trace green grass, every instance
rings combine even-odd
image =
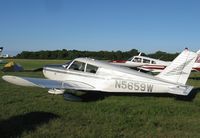
[[[125,95],[121,96],[108,96],[101,100],[86,102],[75,102],[65,101],[62,95],[51,95],[47,93],[47,89],[24,87],[22,87],[10,84],[0,79],[0,133],[1,137],[87,137],[148,137],[200,137],[200,95],[197,93],[195,97],[190,101],[181,99],[171,96],[156,97],[152,96],[136,96],[138,95],[129,96]],[[50,63],[54,64],[59,63],[63,63],[66,61],[50,60],[15,60],[27,69],[37,68]],[[193,78],[199,78],[200,74],[194,72],[188,82],[188,84],[196,86],[196,91],[199,92],[199,80]],[[8,74],[25,76],[42,77],[42,72],[18,72],[16,73],[8,73]],[[0,76],[5,75],[1,71]]]

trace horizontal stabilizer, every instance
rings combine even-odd
[[[168,92],[172,94],[180,95],[184,95],[185,96],[189,94],[193,88],[192,86],[179,86],[175,87],[170,87]]]

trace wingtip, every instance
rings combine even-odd
[[[6,75],[2,76],[2,78],[5,82],[6,81],[10,83],[13,83],[13,79],[17,79],[15,78],[17,77],[9,75]]]
[[[2,75],[2,79],[6,81],[10,78],[15,76],[8,75],[4,75],[3,77]]]
[[[2,78],[3,80],[12,84],[18,85],[21,86],[37,86],[32,83],[28,81],[21,77],[13,76],[9,75],[6,75],[2,76]]]

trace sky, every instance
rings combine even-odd
[[[64,49],[71,50],[75,49],[79,50],[100,51],[98,50],[118,51],[116,50],[126,51],[134,49],[147,53],[152,53],[159,50],[173,53],[182,51],[186,47],[194,51],[198,50],[200,45],[200,0],[0,0],[0,46],[4,46],[4,54],[9,54],[14,55],[23,51],[54,50],[60,50]]]

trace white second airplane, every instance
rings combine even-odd
[[[169,93],[179,95],[188,95],[193,87],[185,84],[190,74],[193,65],[197,57],[197,53],[191,52],[187,50],[184,50],[170,65],[165,68],[163,72],[155,76],[135,71],[125,67],[121,67],[104,62],[88,58],[79,58],[75,59],[69,63],[59,66],[61,67],[53,66],[48,66],[44,67],[43,72],[44,76],[48,79],[40,78],[36,78],[22,77],[12,76],[6,75],[2,77],[5,81],[18,85],[25,86],[32,86],[50,89],[49,93],[59,94],[64,92],[65,89],[80,91],[93,92],[91,91],[106,92],[133,93]]]
[[[3,47],[0,47],[0,58],[2,58],[2,55]],[[0,63],[3,63],[3,60],[0,60]]]
[[[121,66],[123,66],[127,67],[132,68],[146,72],[160,73],[161,72],[169,65],[172,63],[169,61],[165,61],[148,57],[144,56],[143,55],[142,57],[140,52],[139,55],[135,56],[132,57],[127,60],[114,60],[109,63],[117,65]],[[200,72],[200,56],[199,54],[192,68],[192,71],[199,72]]]

